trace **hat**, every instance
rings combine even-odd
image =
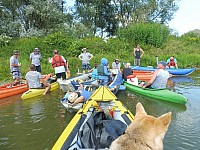
[[[68,101],[71,103],[72,103],[78,98],[78,94],[75,92],[71,93],[68,97]]]
[[[34,52],[39,52],[40,51],[37,47],[36,49],[35,47]]]
[[[121,61],[119,59],[115,59],[115,61]]]
[[[166,66],[166,62],[162,61],[159,61],[158,64],[162,64],[165,68]]]
[[[87,48],[83,48],[82,51],[85,51],[86,50],[87,52]]]
[[[19,51],[18,50],[14,50],[13,53],[15,55],[19,55]]]

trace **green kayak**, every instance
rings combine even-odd
[[[183,96],[183,95],[170,91],[166,89],[147,89],[149,88],[144,89],[138,86],[133,85],[126,82],[124,82],[124,84],[128,90],[132,91],[139,94],[152,98],[159,100],[167,101],[181,104],[185,104],[187,101],[186,97]]]

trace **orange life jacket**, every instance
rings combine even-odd
[[[53,68],[61,66],[65,66],[65,63],[61,56],[60,56],[57,54],[56,53],[52,59],[52,66]]]

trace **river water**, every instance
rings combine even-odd
[[[75,114],[67,111],[65,109],[60,102],[60,100],[64,95],[62,91],[56,90],[46,95],[22,101],[19,95],[4,99],[0,99],[0,150],[48,150],[52,148],[57,139]],[[174,81],[175,85],[173,89],[175,92],[183,94],[189,101],[184,105],[177,104],[150,99],[136,94],[129,91],[120,91],[117,95],[119,100],[135,115],[135,107],[137,102],[141,102],[146,110],[147,114],[157,117],[170,111],[172,112],[172,120],[164,139],[164,150],[200,150],[200,71],[197,71],[186,77],[173,77],[172,80]]]

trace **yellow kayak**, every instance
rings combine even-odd
[[[93,138],[89,138],[88,135],[93,135],[86,132],[88,132],[93,131],[89,128],[88,130],[87,126],[89,123],[94,118],[92,117],[98,116],[95,114],[102,114],[106,116],[107,116],[108,120],[102,124],[107,124],[109,129],[107,130],[112,130],[113,126],[119,127],[117,129],[113,129],[114,131],[118,131],[123,129],[123,132],[120,132],[123,134],[127,126],[133,121],[134,117],[132,113],[128,110],[123,105],[111,91],[106,87],[101,86],[92,94],[90,98],[84,105],[76,114],[56,142],[52,149],[55,150],[66,149],[70,150],[79,149],[94,149],[95,144],[92,144]],[[109,147],[111,141],[104,140],[107,138],[104,138],[105,134],[102,134],[102,141],[97,142],[105,146],[98,145],[98,149],[106,148],[110,148]],[[105,121],[103,118],[101,121]],[[107,142],[105,143],[100,143],[102,142]],[[112,123],[112,125],[110,124],[108,123]]]
[[[29,89],[29,90],[22,94],[21,99],[23,100],[38,96],[43,94],[45,90],[46,89]],[[55,83],[51,83],[51,87],[50,91],[51,91],[55,90],[59,88],[59,86],[58,82],[53,82]]]

